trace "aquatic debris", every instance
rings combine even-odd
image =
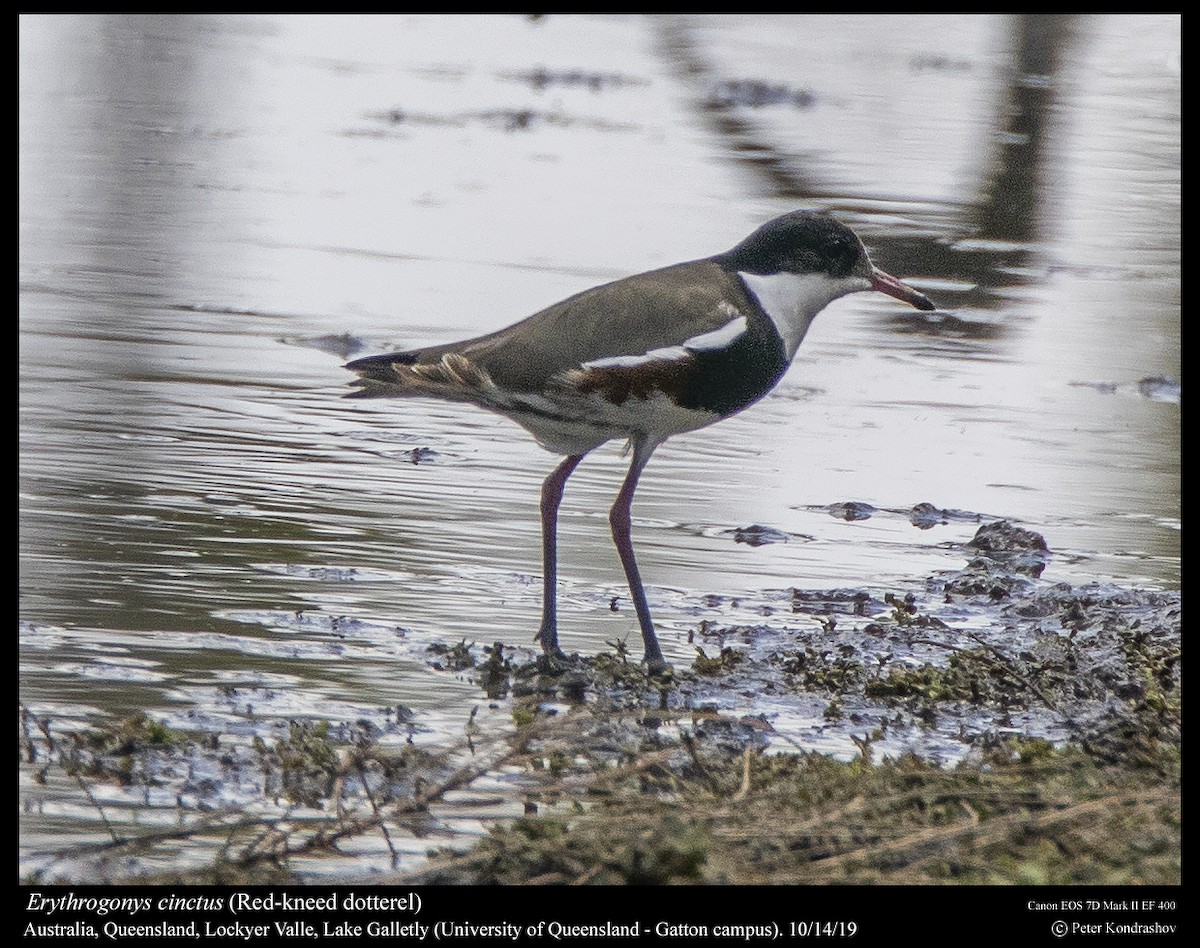
[[[981,527],[967,544],[968,548],[978,551],[983,557],[1018,573],[1036,578],[1040,576],[1051,557],[1048,545],[1040,534],[1013,525],[1007,521],[998,521]]]
[[[956,509],[941,509],[925,501],[914,506],[909,512],[909,519],[912,525],[920,529],[929,529],[935,526],[944,525],[953,521],[964,522],[978,522],[983,519],[982,515],[974,512]]]
[[[775,543],[788,542],[790,535],[785,531],[759,524],[754,524],[749,526],[734,528],[722,531],[722,535],[732,536],[735,542],[756,547]]]
[[[768,106],[787,105],[803,109],[811,108],[816,102],[816,96],[810,89],[802,89],[750,79],[717,81],[710,89],[703,103],[710,108],[721,109],[735,107],[760,108]]]
[[[1170,402],[1178,404],[1181,400],[1181,384],[1177,381],[1168,377],[1160,376],[1143,377],[1137,384],[1139,394],[1154,400]]]
[[[850,522],[869,519],[877,512],[877,508],[867,503],[851,501],[831,504],[825,508],[831,516]]]
[[[346,135],[381,137],[400,134],[402,130],[423,127],[443,127],[458,128],[480,125],[499,129],[507,133],[528,131],[548,127],[581,127],[601,131],[635,131],[639,126],[626,122],[618,122],[595,117],[569,114],[559,109],[547,110],[524,107],[502,107],[480,111],[470,111],[447,114],[428,113],[396,107],[384,111],[368,113],[365,117],[376,124],[372,130],[349,130]]]
[[[540,66],[524,72],[501,73],[500,78],[521,82],[529,85],[539,93],[552,86],[558,86],[570,88],[584,88],[592,92],[599,92],[606,89],[619,88],[632,85],[649,85],[647,80],[634,77],[619,73],[604,73],[580,69],[558,70]]]
[[[1134,383],[1120,383],[1109,381],[1071,381],[1070,386],[1091,388],[1102,394],[1114,394],[1137,395],[1153,400],[1175,404],[1181,404],[1181,382],[1165,376],[1146,376]]]

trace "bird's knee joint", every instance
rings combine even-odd
[[[610,510],[609,517],[610,526],[614,532],[628,532],[631,526],[631,515],[628,509],[615,507]]]

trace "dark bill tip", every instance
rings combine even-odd
[[[878,269],[873,269],[871,284],[872,289],[886,294],[911,305],[920,310],[931,311],[937,308],[929,298],[896,278]]]

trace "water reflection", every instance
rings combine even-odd
[[[537,486],[554,461],[505,422],[455,405],[344,403],[346,356],[485,333],[602,280],[725,249],[769,217],[800,205],[833,210],[863,234],[878,264],[930,293],[944,309],[928,316],[863,296],[841,301],[821,316],[779,389],[742,417],[666,444],[646,471],[634,510],[639,555],[668,659],[690,662],[689,633],[717,601],[722,621],[761,620],[795,588],[896,587],[961,564],[951,548],[974,528],[955,517],[924,530],[909,521],[915,505],[1016,519],[1044,534],[1055,552],[1046,579],[1176,586],[1180,579],[1179,398],[1170,381],[1180,375],[1179,17],[1003,17],[399,18],[26,16],[20,20],[20,400],[21,700],[72,727],[94,715],[147,708],[172,720],[238,718],[223,687],[261,688],[256,720],[416,708],[435,739],[461,730],[479,689],[429,666],[425,645],[459,640],[527,647],[539,616]],[[560,520],[562,640],[588,653],[637,632],[604,518],[626,466],[616,445],[590,458],[571,480]],[[788,542],[737,543],[751,526]],[[833,508],[875,511],[868,517],[829,516]]]

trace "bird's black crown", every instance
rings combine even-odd
[[[763,275],[782,273],[823,273],[835,278],[847,277],[865,256],[865,251],[858,237],[848,228],[830,217],[807,211],[794,211],[771,220],[760,227],[735,247],[718,258],[726,266],[733,270]]]

